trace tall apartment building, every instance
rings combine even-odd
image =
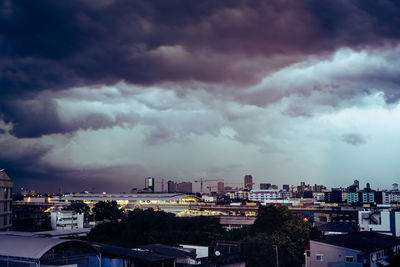
[[[249,191],[253,189],[253,177],[250,175],[245,175],[244,178],[244,188],[249,190]]]
[[[192,193],[192,183],[190,182],[182,182],[177,184],[177,192],[184,193]]]
[[[167,182],[168,192],[169,193],[175,193],[177,190],[177,185],[173,180],[172,182],[171,180]]]
[[[147,177],[146,179],[145,177],[145,188],[150,190],[152,190],[150,191],[154,193],[155,185],[154,187],[155,183],[155,179],[151,177]]]
[[[217,185],[217,190],[219,194],[223,194],[225,193],[225,189],[224,182],[218,182]]]
[[[8,230],[11,226],[11,220],[12,210],[11,212],[12,194],[13,182],[4,169],[0,170],[0,231]]]

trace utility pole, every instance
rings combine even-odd
[[[278,246],[276,245],[272,245],[273,248],[275,248],[276,256],[276,267],[279,267],[279,261],[278,250]]]

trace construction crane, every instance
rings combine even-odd
[[[203,193],[203,183],[206,182],[220,181],[224,181],[224,179],[206,179],[200,178],[200,180],[195,180],[194,182],[196,183],[200,182],[201,189],[201,193]]]
[[[209,184],[206,188],[209,189],[210,194],[211,193],[213,188],[216,188],[217,186]]]

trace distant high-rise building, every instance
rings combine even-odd
[[[11,217],[12,213],[11,208],[12,198],[12,194],[13,182],[4,169],[3,168],[0,172],[0,211],[1,209],[0,216],[0,231],[2,231],[10,228],[11,226]]]
[[[218,194],[224,194],[225,192],[224,182],[218,182],[217,184],[217,188]]]
[[[357,187],[356,188],[357,191],[360,187],[359,186],[359,182],[357,179],[355,181],[354,179],[353,186]]]
[[[332,189],[332,191],[330,192],[325,192],[325,202],[328,203],[341,203],[343,200],[342,195],[342,191],[341,191],[337,189]]]
[[[175,182],[170,180],[170,181],[167,182],[168,192],[169,193],[173,193],[177,192],[177,187]]]
[[[146,179],[145,177],[145,189],[150,189],[152,193],[153,192],[154,194],[154,189],[155,179],[151,177],[147,177]]]
[[[177,184],[177,192],[184,193],[192,193],[192,183],[190,182],[182,182]]]
[[[288,191],[290,190],[290,186],[288,184],[284,184],[282,187],[283,190]]]
[[[370,189],[370,183],[368,181],[366,184],[366,188]]]
[[[398,191],[398,184],[397,183],[393,183],[392,186],[392,190],[394,191]]]
[[[260,183],[260,190],[266,190],[270,188],[271,186],[271,184],[269,183]]]
[[[250,190],[252,190],[253,186],[253,180],[252,175],[245,175],[244,178],[244,188]]]

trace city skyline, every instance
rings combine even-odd
[[[348,186],[357,178],[363,188],[368,181],[373,188],[388,189],[399,179],[400,167],[397,160],[400,149],[400,107],[399,100],[400,54],[398,18],[400,3],[388,1],[330,1],[323,3],[319,1],[255,1],[97,1],[84,0],[80,1],[51,1],[38,3],[7,1],[0,2],[0,54],[3,62],[0,68],[0,169],[6,169],[14,181],[15,186],[56,192],[61,186],[71,192],[95,187],[99,191],[121,192],[142,185],[146,177],[169,180],[178,177],[190,181],[204,177],[228,181],[243,181],[244,175],[251,174],[255,183],[297,184],[301,181],[311,184],[322,184],[328,187]]]

